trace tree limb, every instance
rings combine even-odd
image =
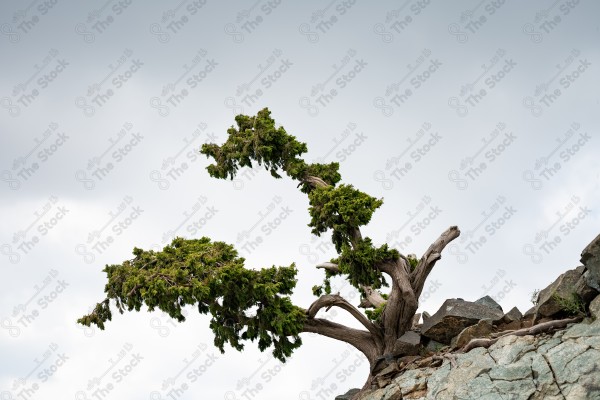
[[[320,268],[328,270],[333,273],[339,273],[341,272],[337,264],[329,262],[326,262],[316,265],[316,268]]]
[[[487,348],[498,341],[500,338],[513,335],[514,336],[518,336],[533,335],[549,331],[549,330],[562,328],[571,323],[575,323],[581,321],[583,317],[576,317],[574,318],[549,321],[535,325],[534,326],[513,331],[509,331],[493,339],[485,338],[477,338],[473,339],[457,352],[461,353],[465,353],[477,347],[483,347]]]
[[[314,187],[316,188],[319,187],[326,187],[331,186],[319,177],[313,176],[306,176],[308,177],[304,178],[304,182],[308,183]]]
[[[369,286],[362,285],[361,287],[365,294],[365,297],[362,297],[360,302],[359,307],[364,308],[376,308],[386,303],[387,302],[380,293]]]
[[[426,280],[436,262],[441,258],[441,252],[449,243],[460,235],[460,231],[457,226],[451,226],[444,232],[440,236],[428,249],[421,258],[414,270],[410,275],[411,286],[414,288],[415,295],[417,299],[419,298]]]
[[[307,315],[309,319],[313,319],[317,313],[321,308],[327,307],[327,310],[333,306],[339,307],[347,311],[361,323],[372,334],[377,338],[381,339],[382,335],[380,328],[376,326],[360,311],[341,296],[338,294],[328,294],[322,296],[310,305],[307,311]]]
[[[303,328],[303,332],[317,333],[317,334],[345,342],[353,346],[363,353],[368,359],[371,365],[381,352],[381,345],[373,340],[373,335],[367,331],[347,327],[343,325],[320,318],[314,318],[312,319],[307,319]]]

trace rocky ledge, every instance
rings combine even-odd
[[[440,365],[421,368],[407,369],[382,388],[363,395],[360,400],[442,399],[530,399],[600,399],[600,318],[593,322],[587,321],[571,325],[568,329],[558,331],[553,334],[518,336],[511,335],[501,338],[487,349],[482,347],[476,348],[467,353],[441,356]]]
[[[371,389],[363,392],[354,389],[344,395],[337,396],[335,400],[466,399],[600,399],[600,234],[581,253],[581,265],[560,275],[553,283],[536,294],[533,307],[523,314],[516,307],[505,313],[493,299],[487,296],[475,301],[448,299],[433,316],[423,312],[423,323],[419,314],[415,317],[412,329],[397,339],[393,353],[387,354],[376,361],[371,371],[373,378]]]

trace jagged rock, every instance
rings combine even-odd
[[[599,294],[599,291],[588,285],[588,278],[591,272],[586,270],[579,279],[575,285],[575,292],[579,294],[584,303],[587,304]]]
[[[432,339],[430,339],[425,347],[427,351],[434,353],[439,352],[442,348],[446,347],[446,345],[442,343],[436,341]]]
[[[418,327],[421,316],[421,313],[418,313],[414,315],[412,322],[412,328]]]
[[[488,295],[485,296],[475,301],[475,303],[485,305],[491,308],[494,308],[499,310],[499,311],[503,312],[503,310],[501,306],[492,298]]]
[[[476,323],[482,319],[490,319],[494,322],[500,321],[503,316],[503,312],[485,305],[456,299],[448,299],[443,304],[439,310],[432,316],[424,322],[421,328],[421,334],[424,336],[445,344],[450,344],[451,339],[458,334],[465,328]]]
[[[380,377],[390,376],[394,375],[400,370],[397,364],[398,363],[392,363],[378,373],[377,376]]]
[[[417,360],[423,357],[419,356],[404,356],[397,359],[397,365],[401,368],[402,368],[416,360]]]
[[[557,298],[572,299],[574,293],[581,296],[581,293],[577,293],[576,286],[584,271],[584,267],[582,266],[567,271],[559,276],[554,282],[544,289],[539,292],[538,297],[536,311],[536,320],[541,317],[552,317],[563,311],[562,307]]]
[[[421,337],[419,333],[412,331],[406,331],[401,337],[396,340],[393,351],[394,355],[414,355],[418,354],[420,345]]]
[[[599,295],[590,303],[589,308],[590,313],[595,319],[600,319],[600,295]]]
[[[535,317],[536,310],[536,306],[534,306],[529,309],[523,314],[523,319],[533,319],[534,315]]]
[[[512,330],[516,330],[525,327],[524,324],[524,318],[520,311],[514,306],[510,311],[505,314],[502,319],[497,325],[498,331]],[[530,318],[528,327],[530,326],[533,319],[534,314],[532,313]],[[525,322],[526,325],[528,322]]]
[[[478,338],[485,337],[491,333],[492,333],[493,329],[492,322],[488,319],[483,319],[476,324],[468,327],[464,329],[457,336],[452,339],[451,343],[452,347],[457,348],[461,348],[474,338]]]
[[[424,311],[423,310],[422,316],[423,322],[424,322],[432,316],[428,313],[429,312]]]
[[[371,374],[374,376],[391,364],[395,364],[396,363],[395,358],[393,355],[388,353],[382,356],[376,358],[374,362],[371,370]]]
[[[587,285],[593,288],[600,293],[600,234],[593,240],[588,244],[582,252],[580,261],[586,268],[589,273],[586,277],[586,281]]]
[[[339,395],[335,397],[335,400],[352,400],[352,399],[356,393],[357,393],[361,390],[359,389],[350,389],[349,391],[342,395]]]
[[[523,316],[517,307],[513,307],[511,310],[504,314],[502,318],[502,322],[507,323],[507,324],[516,321],[520,321],[523,317]]]
[[[500,339],[488,349],[478,347],[465,354],[456,354],[455,361],[457,366],[452,366],[447,360],[438,368],[422,368],[405,371],[394,378],[387,387],[366,392],[359,400],[420,399],[504,399],[529,399],[533,400],[560,399],[600,399],[600,319],[593,322],[587,321],[571,326],[552,335],[524,336],[507,336]]]

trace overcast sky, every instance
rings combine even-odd
[[[243,170],[233,182],[210,179],[204,168],[210,162],[196,151],[206,141],[222,143],[237,113],[251,114],[268,106],[277,123],[308,145],[307,161],[340,162],[343,181],[385,201],[362,234],[418,256],[450,225],[458,225],[463,233],[436,264],[420,300],[420,309],[433,314],[447,297],[475,300],[488,293],[507,311],[514,306],[527,311],[532,291],[545,287],[561,273],[579,265],[580,252],[599,232],[600,169],[599,26],[600,5],[592,1],[394,1],[208,1],[174,0],[162,2],[125,1],[7,0],[0,2],[0,172],[0,266],[0,396],[1,400],[62,398],[78,400],[124,399],[329,400],[350,388],[362,386],[369,367],[359,352],[331,339],[303,334],[304,344],[284,366],[250,342],[243,354],[229,348],[223,356],[213,345],[207,318],[190,309],[187,322],[178,325],[160,312],[116,314],[105,330],[83,329],[74,322],[104,296],[104,266],[129,259],[133,247],[160,249],[175,236],[196,238],[204,236],[234,244],[251,268],[297,263],[299,271],[294,301],[305,308],[314,300],[310,288],[323,278],[313,265],[336,256],[328,235],[311,237],[306,197],[290,179],[274,180],[264,170]],[[334,289],[358,304],[357,291],[337,280]],[[342,311],[331,310],[322,316],[355,325]]]

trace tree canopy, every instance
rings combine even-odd
[[[289,266],[273,266],[257,270],[244,268],[244,260],[231,245],[206,238],[192,239],[176,238],[161,251],[134,249],[132,259],[103,268],[108,280],[105,287],[106,298],[90,313],[77,321],[85,325],[96,324],[101,330],[112,317],[111,302],[121,312],[141,309],[144,303],[150,311],[158,308],[179,321],[186,320],[181,309],[187,305],[196,305],[200,314],[211,314],[210,328],[214,331],[214,343],[223,353],[225,343],[241,351],[246,340],[257,340],[260,351],[272,347],[273,355],[284,362],[301,343],[300,332],[313,332],[349,343],[365,354],[371,364],[380,356],[391,351],[396,339],[409,329],[425,281],[445,246],[461,233],[454,225],[440,235],[420,259],[407,257],[385,244],[376,248],[370,238],[362,236],[360,227],[369,224],[373,214],[384,202],[346,184],[340,184],[339,163],[307,163],[300,157],[307,152],[306,144],[298,141],[282,127],[277,127],[267,107],[254,116],[239,115],[234,118],[238,127],[230,126],[225,144],[204,144],[200,152],[215,161],[206,169],[213,178],[233,179],[241,167],[253,167],[254,163],[264,167],[276,179],[285,175],[296,181],[300,191],[308,195],[311,232],[319,237],[329,231],[338,256],[329,262],[318,265],[324,272],[323,283],[312,288],[317,300],[306,309],[292,304],[290,297],[296,284],[297,269],[293,263]],[[360,306],[368,310],[363,312],[337,294],[332,294],[330,280],[334,276],[342,276],[362,294]],[[351,328],[316,316],[321,307],[341,307],[357,319],[365,329]]]

